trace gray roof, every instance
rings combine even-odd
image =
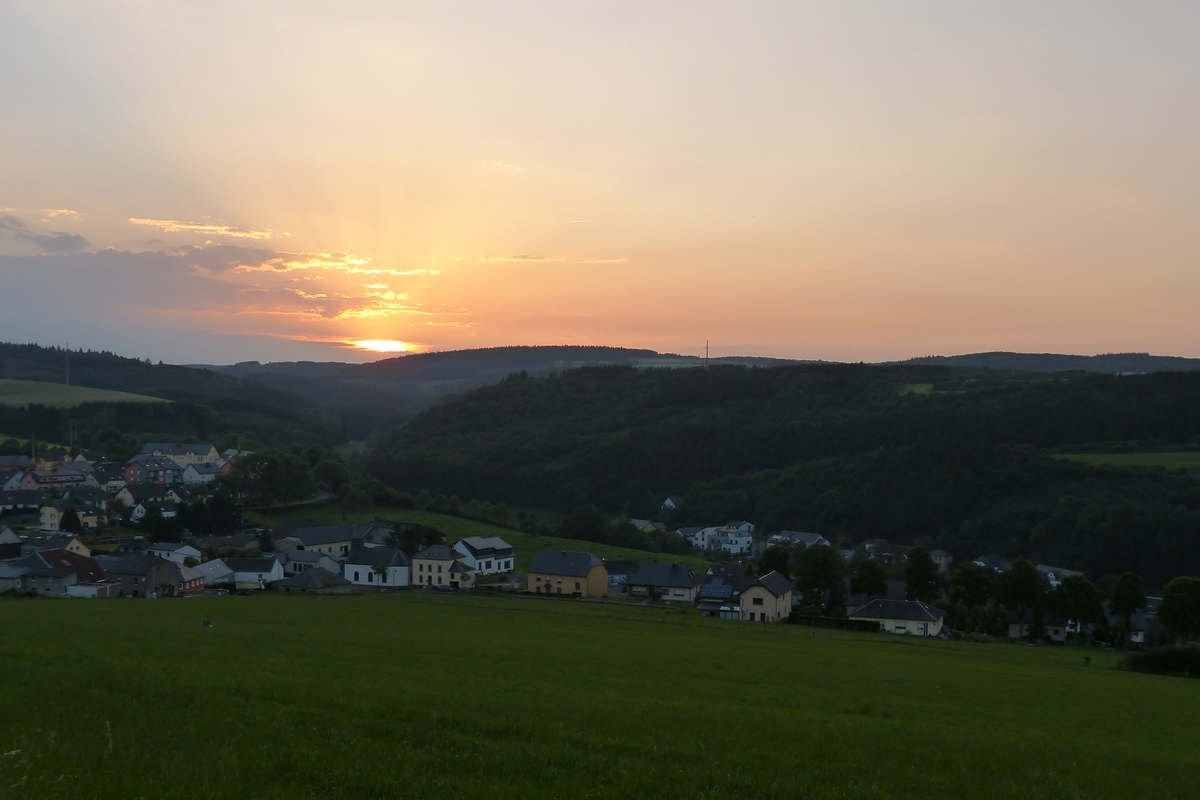
[[[117,557],[107,556],[100,556],[95,558],[106,574],[131,575],[137,575],[142,576],[147,575],[160,565],[166,564],[173,567],[175,565],[156,556],[144,554],[135,554]]]
[[[851,612],[848,616],[853,619],[883,619],[926,622],[934,622],[941,619],[945,613],[942,609],[914,600],[899,600],[875,599],[866,605]]]
[[[273,558],[226,558],[222,560],[229,568],[235,572],[272,572],[274,565],[279,562]]]
[[[678,562],[669,563],[651,561],[627,579],[627,583],[631,586],[640,586],[682,588],[691,588],[697,584],[696,577],[686,566]]]
[[[819,544],[829,544],[828,539],[820,534],[815,533],[783,530],[776,535],[786,539],[803,544],[807,547]]]
[[[411,563],[407,555],[397,548],[389,547],[373,547],[354,551],[347,558],[345,563],[349,565],[359,565],[372,566],[379,565],[390,567],[410,566]]]
[[[747,569],[747,564],[732,563],[730,564],[716,564],[712,565],[707,569],[706,574],[710,575],[731,576],[745,576]]]
[[[603,563],[609,575],[631,575],[637,572],[641,567],[640,561],[630,560],[603,559]]]
[[[299,562],[306,563],[317,563],[322,559],[330,557],[326,554],[316,551],[299,550],[293,549],[282,553],[278,558],[285,563]]]
[[[601,560],[591,553],[573,551],[553,550],[547,550],[535,558],[529,565],[528,572],[533,573],[579,577],[586,577],[592,568],[596,566],[603,566]]]
[[[413,558],[417,559],[443,561],[452,561],[456,560],[456,555],[448,545],[442,544],[434,544],[417,553]]]
[[[36,551],[13,562],[12,567],[22,569],[24,575],[35,577],[64,577],[71,574],[75,574],[79,583],[101,581],[105,579],[97,560],[62,549]]]
[[[300,573],[290,578],[280,581],[277,585],[283,588],[305,590],[317,590],[351,585],[350,581],[323,568],[317,567]]]
[[[755,584],[760,585],[776,597],[780,597],[793,590],[794,586],[792,582],[786,577],[777,571],[772,571],[766,575],[760,576],[755,580]]]
[[[156,450],[164,454],[182,455],[190,453],[195,454],[207,454],[215,451],[215,447],[210,444],[184,444],[162,443],[148,443],[141,449],[141,454],[153,454]]]
[[[465,546],[476,558],[505,557],[512,555],[513,551],[511,545],[498,537],[464,537],[458,541]]]
[[[348,542],[354,539],[358,529],[355,525],[345,524],[347,525],[320,525],[308,527],[295,528],[286,533],[280,534],[276,531],[273,535],[274,540],[289,538],[296,538],[306,547],[316,546],[341,542]]]
[[[199,474],[216,474],[220,473],[222,469],[222,465],[211,462],[196,462],[188,465],[187,469],[192,469]]]
[[[4,456],[0,456],[0,466],[7,467],[13,467],[21,469],[27,469],[32,468],[33,464],[32,460],[28,456],[22,455],[8,455]]]
[[[189,547],[191,546],[183,542],[155,542],[148,549],[169,551],[170,552],[175,552],[185,547]]]

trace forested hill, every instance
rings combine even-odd
[[[122,357],[111,353],[5,343],[0,343],[0,378],[58,382],[65,381],[68,356],[71,385],[123,391],[169,399],[173,404],[136,404],[90,403],[70,411],[46,408],[17,409],[0,406],[0,431],[7,435],[31,436],[50,441],[64,441],[69,417],[81,432],[95,435],[160,434],[166,437],[222,437],[233,433],[274,445],[302,442],[332,444],[344,438],[339,421],[302,398],[259,381],[217,374],[211,371]]]
[[[1101,469],[1053,460],[1046,451],[1119,443],[1200,450],[1200,373],[1162,373],[1126,377],[1075,374],[1013,377],[1008,372],[915,365],[805,365],[765,369],[721,366],[690,370],[580,369],[557,377],[513,379],[455,398],[424,412],[377,449],[370,468],[377,477],[397,487],[567,509],[585,502],[646,516],[666,494],[685,495],[688,515],[697,523],[744,516],[766,527],[816,530],[857,540],[870,536],[945,547],[961,558],[995,550],[1103,572],[1138,567],[1152,577],[1167,560],[1200,572],[1200,486],[1193,477],[1149,471]]]
[[[989,352],[954,356],[930,356],[913,359],[902,363],[1015,370],[1045,372],[1082,371],[1112,374],[1137,374],[1165,371],[1187,371],[1200,370],[1200,359],[1171,356],[1159,356],[1143,353],[1100,354],[1091,356],[1059,354],[1034,354],[1007,352]]]

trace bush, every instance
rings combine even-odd
[[[1142,672],[1150,672],[1160,674],[1196,677],[1200,678],[1200,646],[1194,644],[1180,647],[1176,646],[1155,647],[1143,652],[1130,654],[1124,661],[1122,666],[1127,669]]]

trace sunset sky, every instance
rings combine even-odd
[[[6,0],[0,14],[0,339],[96,348],[167,361],[370,360],[381,350],[462,348],[515,344],[607,344],[698,354],[711,339],[713,352],[864,361],[1000,349],[1084,353],[1138,351],[1200,357],[1200,4],[1192,2],[621,3],[69,2]]]

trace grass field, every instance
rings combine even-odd
[[[52,383],[9,379],[0,379],[0,404],[21,407],[31,404],[38,404],[56,407],[72,407],[87,402],[170,402],[163,399],[118,391],[65,385]]]
[[[1193,474],[1200,474],[1200,452],[1144,452],[1142,453],[1094,453],[1057,455],[1056,458],[1075,461],[1096,466],[1145,467],[1159,467],[1171,470],[1183,470]]]
[[[435,528],[445,534],[449,544],[465,536],[500,537],[513,546],[517,571],[523,571],[532,559],[547,549],[577,550],[590,552],[601,558],[632,559],[644,563],[652,560],[681,562],[700,572],[706,570],[710,562],[696,556],[664,554],[611,546],[591,542],[536,535],[462,518],[429,512],[378,506],[360,515],[363,521],[376,517],[388,521],[421,523]],[[342,511],[331,504],[303,508],[280,514],[265,514],[247,513],[245,517],[259,524],[274,526],[284,519],[289,518],[342,523]]]
[[[308,797],[678,798],[1167,798],[1195,796],[1200,682],[1116,671],[1113,656],[1095,650],[1088,668],[1079,649],[957,643],[703,620],[693,614],[574,601],[415,593],[348,597],[260,596],[141,601],[0,600],[0,798]]]

